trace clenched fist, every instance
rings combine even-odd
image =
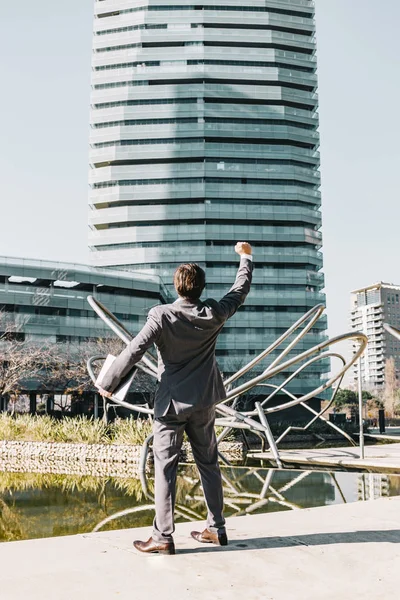
[[[235,248],[235,252],[239,254],[240,255],[244,254],[248,254],[251,255],[252,253],[252,248],[250,244],[246,242],[237,242]]]

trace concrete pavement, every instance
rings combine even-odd
[[[228,520],[230,544],[225,548],[198,544],[190,538],[190,530],[204,525],[191,523],[178,524],[175,539],[178,553],[174,556],[143,555],[136,552],[131,544],[133,539],[147,539],[151,529],[145,528],[0,544],[0,600],[140,600],[154,599],[171,600],[203,600],[208,597],[217,600],[356,600],[385,600],[398,597],[400,565],[400,496],[373,501],[233,518]]]
[[[386,426],[384,435],[396,436],[400,437],[400,427],[394,426]],[[379,428],[371,428],[370,426],[369,431],[372,434],[380,434],[380,432]]]
[[[364,447],[364,459],[360,459],[360,452],[359,447],[353,447],[306,449],[279,449],[279,455],[282,462],[286,468],[292,465],[301,465],[311,467],[330,467],[333,469],[339,467],[359,470],[360,471],[367,470],[382,473],[395,473],[400,474],[400,443],[395,443],[391,444],[369,445]],[[275,461],[271,452],[249,452],[246,456],[270,462],[275,466]]]

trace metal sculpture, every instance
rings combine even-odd
[[[345,374],[364,352],[368,339],[363,333],[347,333],[325,341],[291,358],[284,360],[289,353],[312,328],[325,309],[324,305],[320,304],[309,310],[272,344],[246,365],[224,381],[227,394],[227,398],[217,405],[216,409],[219,416],[216,420],[216,424],[224,428],[218,438],[219,442],[233,429],[249,430],[258,435],[264,444],[268,443],[273,453],[277,465],[281,467],[277,445],[291,430],[307,430],[317,419],[321,420],[330,427],[344,436],[351,444],[356,445],[352,438],[335,424],[325,419],[323,415],[333,403],[336,393]],[[340,370],[315,389],[298,398],[285,388],[294,378],[316,362],[328,358],[337,358],[341,363]],[[310,421],[303,427],[289,426],[285,432],[276,440],[272,437],[267,418],[270,414],[290,408],[300,405],[312,414]],[[101,319],[127,344],[133,339],[132,335],[104,305],[90,295],[88,302]],[[255,403],[255,409],[248,411],[238,410],[240,396],[256,388],[268,388],[272,391],[260,401]],[[258,375],[240,385],[234,385],[242,377],[247,374],[286,342],[293,334],[294,338],[281,350],[276,358]],[[359,344],[358,349],[347,362],[342,355],[329,349],[343,340],[356,340]],[[147,351],[135,368],[157,378],[157,365],[155,357]],[[307,401],[319,395],[329,388],[333,388],[331,397],[324,409],[318,412],[308,405]],[[119,400],[113,396],[110,402],[141,414],[153,415],[153,409],[146,404],[132,404]],[[281,373],[298,366],[279,386],[266,382]],[[95,356],[89,359],[87,366],[90,377],[94,383],[96,379],[93,368],[94,364],[106,357]],[[143,443],[141,467],[144,471],[151,435]],[[271,401],[278,393],[286,395],[288,400],[275,406],[271,406]],[[226,464],[230,463],[220,452],[221,457]]]

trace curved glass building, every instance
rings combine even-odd
[[[249,240],[255,247],[256,268],[252,290],[246,303],[221,334],[218,350],[223,370],[231,371],[268,345],[309,308],[324,301],[321,248],[316,57],[314,6],[311,0],[204,0],[199,4],[184,0],[97,0],[95,4],[91,97],[89,233],[92,265],[160,275],[168,286],[177,264],[187,261],[199,262],[207,271],[207,295],[218,298],[232,285],[238,262],[233,250],[237,240]],[[317,384],[327,367],[318,365],[291,389],[298,394]],[[321,341],[325,337],[326,321],[319,322],[298,351]]]

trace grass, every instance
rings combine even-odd
[[[81,416],[73,418],[55,419],[47,415],[31,415],[25,414],[12,417],[5,413],[0,413],[0,440],[19,441],[46,442],[82,443],[93,444],[124,444],[141,445],[151,431],[151,422],[147,420],[128,418],[130,419],[119,419],[107,425],[101,420]]]
[[[152,424],[150,420],[127,418],[129,419],[118,419],[110,424],[110,430],[112,442],[116,444],[124,444],[141,445],[144,441],[152,432]]]
[[[54,441],[61,442],[95,444],[109,443],[113,440],[110,435],[109,428],[103,421],[96,419],[89,419],[83,416],[78,417],[63,419],[56,421],[54,425]]]
[[[55,419],[48,415],[35,415],[23,414],[12,417],[6,413],[0,413],[0,440],[47,442],[81,443],[92,444],[120,444],[141,445],[152,430],[151,420],[135,419],[131,417],[127,419],[118,419],[106,425],[102,420],[82,416],[71,418]],[[323,434],[336,432],[331,428],[322,422],[316,422],[304,434],[318,433]],[[288,426],[289,422],[271,422],[271,431],[275,437],[281,434]],[[234,441],[241,438],[238,432],[233,431],[223,440],[228,441]],[[349,433],[358,432],[358,426],[346,423],[343,429]],[[217,435],[222,431],[223,427],[217,427]],[[298,435],[302,433],[294,430],[293,434]]]
[[[18,415],[14,418],[6,413],[0,413],[0,440],[27,441],[55,441],[54,436],[56,425],[55,420],[46,415],[40,416],[22,415]]]

